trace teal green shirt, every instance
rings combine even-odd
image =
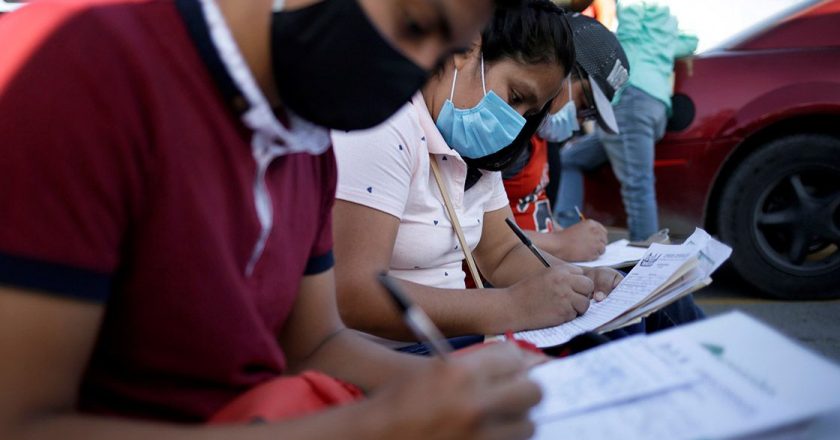
[[[665,103],[670,113],[671,99],[673,89],[672,76],[675,59],[691,55],[697,48],[698,39],[679,30],[677,20],[671,13],[665,1],[659,0],[617,0],[617,16],[619,24],[616,33],[617,37],[628,57],[630,72],[628,84],[640,89]],[[615,101],[620,100],[620,91]]]

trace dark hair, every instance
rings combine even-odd
[[[563,10],[548,0],[523,0],[520,7],[510,8],[497,8],[491,21],[482,31],[481,48],[485,62],[490,63],[505,58],[509,58],[524,64],[536,64],[544,62],[554,62],[563,65],[568,74],[575,62],[575,52],[571,30]]]
[[[500,7],[518,7],[522,4],[522,0],[495,0],[494,3],[495,7],[499,8]]]

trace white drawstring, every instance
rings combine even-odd
[[[257,168],[253,185],[254,206],[260,225],[260,233],[251,253],[245,269],[246,276],[250,276],[261,257],[268,237],[273,227],[273,203],[265,177],[267,169],[273,160],[284,155],[296,153],[321,154],[331,146],[329,130],[306,121],[287,109],[290,129],[286,128],[276,119],[267,100],[260,89],[236,43],[215,0],[200,0],[212,42],[218,51],[226,70],[243,94],[249,105],[249,109],[241,116],[243,123],[253,131],[251,139],[251,152]],[[284,0],[275,0],[272,7],[276,10],[283,8]]]

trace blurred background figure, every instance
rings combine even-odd
[[[616,0],[553,0],[555,4],[570,11],[582,13],[582,14],[596,19],[611,31],[615,31],[617,26],[616,9]]]
[[[582,172],[595,167],[608,160],[621,185],[621,194],[628,220],[630,240],[644,240],[659,229],[653,171],[654,145],[664,134],[670,109],[673,84],[672,73],[675,59],[689,55],[697,48],[697,38],[680,32],[677,21],[664,0],[620,0],[617,5],[618,30],[617,37],[627,54],[632,71],[627,89],[619,92],[614,100],[618,134],[611,134],[601,129],[568,144],[561,150],[562,170],[555,215],[560,226],[569,227],[580,220],[575,207],[583,205],[583,185]]]
[[[594,0],[589,7],[588,7],[582,12],[583,14],[594,18],[597,20],[610,30],[615,31],[618,24],[616,14],[616,0]]]

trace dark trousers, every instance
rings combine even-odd
[[[653,333],[704,318],[705,314],[694,302],[692,295],[688,295],[653,313],[638,323],[603,334],[599,341],[606,342],[641,333]],[[483,342],[484,337],[479,335],[469,335],[447,339],[455,350]],[[398,351],[425,356],[431,355],[427,344],[419,343],[397,349]],[[588,345],[587,348],[597,344],[598,339],[589,338],[597,342]]]

